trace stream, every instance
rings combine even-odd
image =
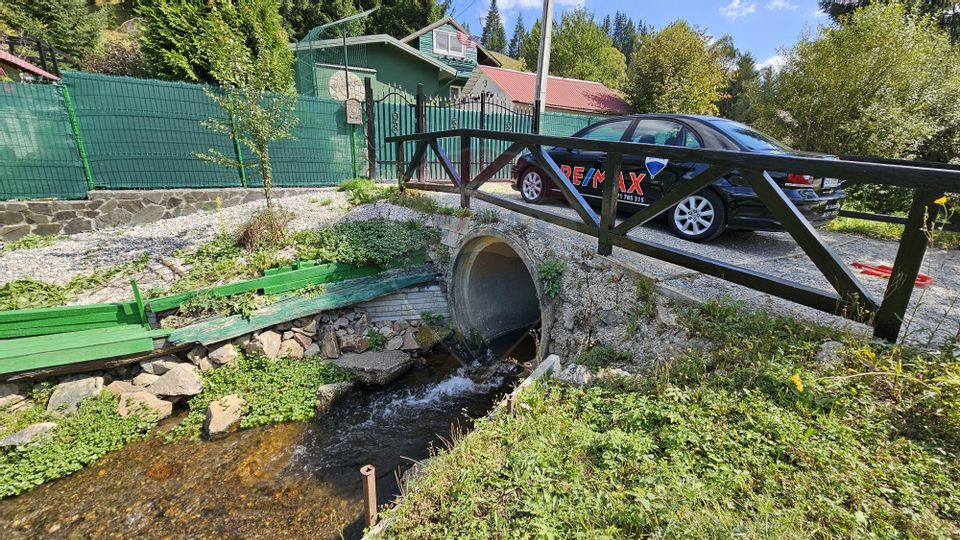
[[[485,414],[497,398],[512,389],[520,373],[515,365],[497,360],[508,356],[523,362],[533,357],[532,338],[514,335],[494,343],[488,360],[463,363],[448,352],[430,352],[404,376],[387,386],[356,391],[335,404],[328,413],[311,421],[286,423],[241,430],[221,440],[165,443],[155,435],[109,454],[71,476],[45,484],[14,498],[0,501],[0,525],[4,540],[26,538],[127,538],[138,536],[153,538],[359,538],[363,529],[360,467],[370,463],[376,467],[379,505],[391,501],[398,492],[398,476],[416,461],[429,457],[431,448],[444,447],[452,432],[469,430],[473,419]]]

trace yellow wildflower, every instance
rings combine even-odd
[[[794,384],[798,392],[803,392],[804,388],[801,378],[799,373],[795,373],[790,377],[790,381]]]
[[[948,200],[946,196],[941,196],[941,197],[933,201],[936,204],[943,206],[945,206]]]

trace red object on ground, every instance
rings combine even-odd
[[[857,262],[853,262],[852,266],[861,270],[862,274],[889,279],[892,273],[893,268],[889,265],[885,264],[873,265]],[[915,286],[920,287],[925,287],[929,285],[933,282],[933,278],[930,276],[919,272],[915,282]]]

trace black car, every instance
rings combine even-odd
[[[643,114],[617,117],[601,121],[579,131],[573,137],[596,140],[628,142],[799,156],[834,157],[797,151],[744,124],[719,117],[664,114]],[[710,241],[727,229],[775,231],[783,229],[753,190],[734,170],[699,192],[682,201],[665,214],[668,226],[681,238],[696,241]],[[668,160],[638,155],[624,155],[618,193],[618,208],[628,211],[637,210],[654,202],[667,190],[706,169],[708,164]],[[770,173],[789,199],[812,224],[821,225],[837,216],[844,194],[837,179],[789,173]],[[606,153],[554,147],[547,152],[589,203],[600,207]],[[513,169],[514,187],[527,202],[538,203],[547,198],[565,200],[561,191],[543,172],[528,154],[521,157]]]

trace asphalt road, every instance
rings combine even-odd
[[[799,283],[830,290],[830,285],[788,233],[752,232],[729,232],[707,244],[694,243],[679,239],[662,224],[655,223],[633,230],[629,236],[642,238],[769,274],[791,279]],[[778,313],[791,314],[821,323],[849,329],[856,332],[869,333],[869,329],[862,325],[684,268],[616,247],[612,256],[643,274],[654,278],[663,289],[702,300],[724,298],[742,302],[750,308],[762,308]],[[900,337],[917,345],[933,346],[960,337],[960,251],[949,251],[931,248],[927,252],[922,271],[935,279],[928,287],[914,289]],[[893,263],[898,243],[820,230],[822,237],[845,263],[862,262],[870,264]],[[596,239],[551,225],[544,230],[556,231],[559,247],[570,238],[595,248]],[[875,299],[881,300],[888,280],[857,273],[858,277]],[[520,196],[505,183],[488,184],[485,190],[522,203]],[[542,205],[536,205],[539,209],[576,219],[575,212],[561,203],[552,201]],[[452,205],[459,204],[458,195],[433,194]],[[520,219],[530,219],[497,207],[500,214],[509,213]],[[474,208],[487,207],[486,203],[474,200]]]

